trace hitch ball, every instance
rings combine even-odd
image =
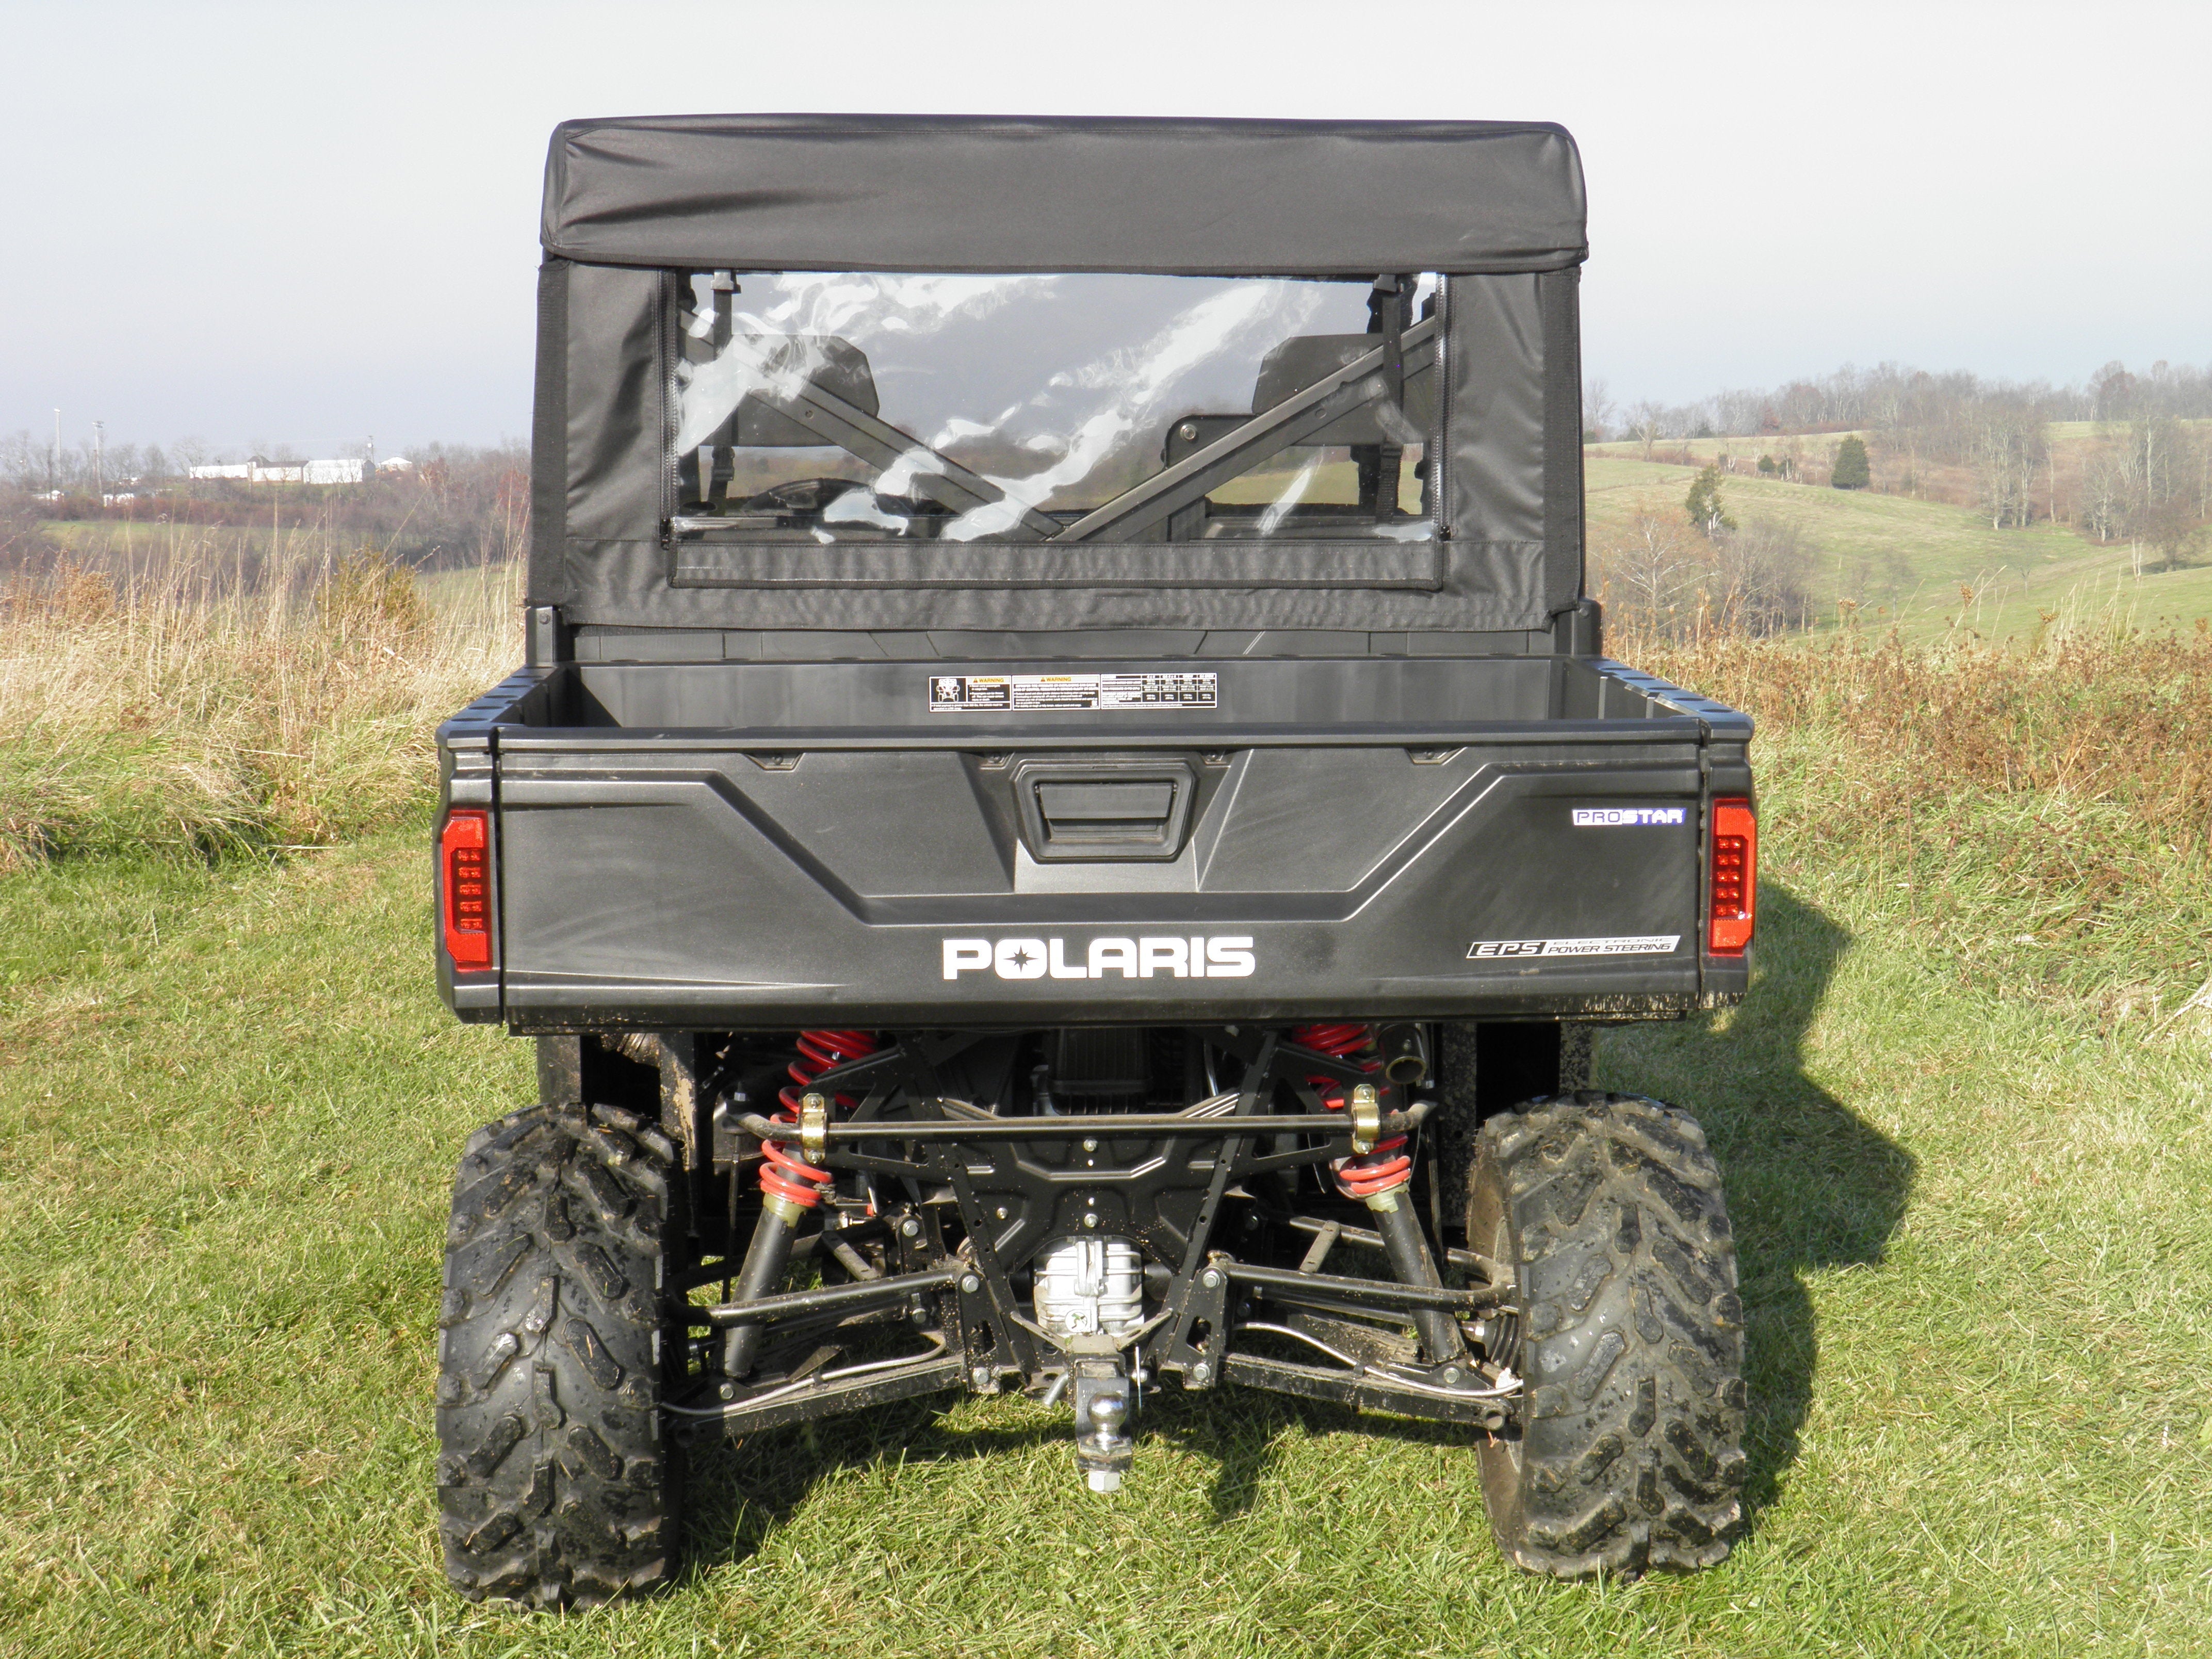
[[[1118,1492],[1133,1458],[1133,1444],[1127,1425],[1135,1404],[1135,1380],[1123,1368],[1121,1356],[1080,1356],[1072,1365],[1075,1385],[1075,1460],[1090,1491],[1106,1494]]]
[[[1091,1431],[1079,1438],[1078,1461],[1091,1492],[1103,1493],[1118,1492],[1133,1452],[1132,1442],[1124,1430],[1130,1413],[1127,1394],[1109,1391],[1098,1393],[1089,1399],[1086,1414]]]

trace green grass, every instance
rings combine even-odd
[[[1989,639],[2033,635],[2048,615],[2075,623],[2109,623],[2159,629],[2212,617],[2212,566],[2136,575],[2128,545],[2097,546],[2066,526],[2041,522],[2025,529],[1996,529],[1971,508],[1900,496],[1800,484],[1740,474],[1723,477],[1723,499],[1739,522],[1762,518],[1796,526],[1814,556],[1810,587],[1826,620],[1833,621],[1838,600],[1852,600],[1870,621],[1899,624],[1908,638],[1928,639],[1962,627]],[[1694,469],[1634,459],[1611,445],[1586,454],[1587,508],[1593,547],[1619,537],[1639,509],[1679,520]]]
[[[426,805],[434,775],[434,724],[493,684],[520,658],[518,568],[507,566],[366,581],[342,561],[333,574],[305,553],[265,591],[224,592],[219,566],[187,561],[118,582],[98,572],[0,586],[0,872],[42,857],[191,854],[210,858],[319,843],[383,827]]]
[[[1150,1404],[1129,1488],[1109,1502],[1079,1489],[1061,1415],[1018,1401],[926,1402],[754,1437],[699,1471],[688,1573],[668,1595],[566,1620],[464,1606],[444,1588],[434,1538],[431,1389],[438,1263],[451,1162],[469,1128],[528,1097],[527,1047],[451,1021],[429,984],[420,826],[270,866],[64,860],[0,879],[0,1652],[12,1654],[980,1654],[1650,1655],[2172,1653],[2205,1650],[2212,1625],[2212,1110],[2203,1024],[2173,1012],[2202,976],[2201,907],[2110,932],[2036,933],[2004,860],[2028,815],[2079,841],[2090,831],[2055,798],[1923,802],[1923,834],[1838,842],[1839,786],[1814,733],[1762,738],[1768,861],[1754,995],[1735,1014],[1613,1034],[1600,1043],[1601,1079],[1692,1106],[1710,1129],[1737,1215],[1751,1340],[1751,1523],[1732,1561],[1698,1577],[1563,1587],[1518,1577],[1493,1553],[1463,1433],[1242,1392]],[[2118,1015],[2100,986],[2140,986],[2143,1007]]]

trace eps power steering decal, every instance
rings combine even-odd
[[[1626,936],[1565,939],[1474,941],[1467,953],[1469,959],[1668,955],[1674,953],[1681,937],[1678,934],[1660,936]]]

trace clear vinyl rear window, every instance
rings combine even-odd
[[[906,541],[1426,540],[1435,533],[1428,455],[1437,404],[1440,284],[1416,272],[1337,282],[1092,275],[962,276],[701,272],[679,280],[674,396],[677,532],[687,537],[775,542]]]

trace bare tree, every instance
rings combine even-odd
[[[1656,443],[1666,433],[1668,411],[1660,404],[1648,399],[1638,402],[1629,411],[1627,434],[1640,444],[1644,460],[1650,462]]]
[[[1640,509],[1632,519],[1626,533],[1600,547],[1601,580],[1609,600],[1647,626],[1662,629],[1686,596],[1695,590],[1705,570],[1701,559],[1691,548],[1680,520]]]
[[[1796,526],[1767,520],[1753,520],[1715,538],[1712,610],[1749,632],[1764,635],[1808,626],[1812,611],[1808,584],[1813,557]]]
[[[20,429],[0,439],[0,479],[14,489],[27,491],[40,488],[48,471],[47,446],[33,438],[27,429]]]
[[[2200,520],[2212,520],[2212,434],[2199,432],[2191,439],[2196,456],[2196,469],[2197,486],[2197,515]]]
[[[1601,378],[1589,380],[1585,386],[1583,401],[1584,426],[1595,441],[1604,441],[1612,427],[1618,410],[1608,392],[1607,381]]]
[[[2085,467],[2078,495],[2076,510],[2080,530],[2101,544],[2109,544],[2120,530],[2128,508],[2128,492],[2124,459],[2107,451],[2096,454]]]
[[[2044,422],[2031,410],[1991,404],[1979,411],[1970,447],[1982,509],[1990,518],[1992,527],[2024,526],[2032,520],[2034,480],[2047,452]]]
[[[2130,526],[2130,539],[2154,548],[2159,555],[2160,568],[2170,571],[2193,563],[2203,550],[2208,527],[2199,523],[2185,497],[2174,495],[2161,502],[2144,507],[2135,515]]]

